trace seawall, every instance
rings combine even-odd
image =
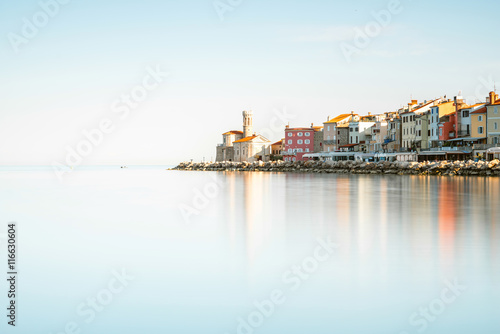
[[[307,173],[380,174],[415,175],[460,176],[500,176],[500,160],[494,160],[488,162],[480,161],[476,162],[472,161],[451,161],[429,162],[390,162],[386,161],[376,162],[346,161],[328,161],[286,162],[280,161],[247,163],[249,162],[212,162],[200,163],[184,162],[170,170],[201,171],[222,171],[259,172],[284,172]]]

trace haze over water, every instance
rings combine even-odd
[[[421,328],[426,333],[498,333],[500,309],[500,179],[484,178],[245,173],[224,173],[167,171],[163,168],[108,168],[75,170],[60,183],[51,170],[0,171],[0,209],[4,223],[15,221],[19,227],[19,326],[13,330],[24,333],[60,333],[68,322],[76,322],[85,333],[237,333],[241,318],[245,320],[256,310],[254,302],[268,300],[274,290],[282,291],[283,300],[253,333],[418,333]],[[78,306],[107,287],[114,270],[127,272],[134,279],[90,320],[76,312]],[[292,270],[293,266],[301,266],[315,256],[315,249],[329,239],[339,247],[299,280]],[[431,313],[432,320],[425,320],[420,311],[432,304],[445,306],[438,314]],[[220,186],[217,194],[195,208],[198,194]],[[443,293],[454,282],[465,288],[456,296],[448,290],[444,295],[452,302],[442,303]],[[185,219],[179,210],[190,206],[200,212]],[[0,326],[7,330],[5,320]]]

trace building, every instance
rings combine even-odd
[[[241,162],[245,161],[252,162],[261,160],[268,161],[270,158],[271,152],[271,142],[267,139],[260,135],[255,134],[253,131],[253,111],[243,111],[243,131],[238,131],[234,130],[223,133],[223,143],[218,145],[217,144],[216,161],[234,161]]]
[[[440,118],[440,122],[438,125],[439,140],[443,145],[443,142],[452,139],[456,138],[457,113],[455,112],[444,116]]]
[[[339,115],[332,119],[328,117],[328,121],[324,122],[323,133],[323,152],[332,152],[339,151],[339,146],[347,144],[349,138],[339,138],[340,135],[339,132],[345,133],[345,131],[339,131],[338,127],[347,125],[351,120],[355,120],[358,116],[353,112],[350,114],[343,114]]]
[[[496,145],[500,144],[500,100],[498,95],[494,92],[490,92],[486,107],[487,109],[487,115],[486,119],[487,125],[487,130],[488,144],[492,145]]]
[[[271,145],[271,155],[276,156],[281,156],[282,154],[283,149],[283,145],[284,139],[280,139],[282,140],[276,142]]]
[[[474,138],[482,139],[484,144],[487,137],[487,121],[486,123],[487,110],[486,106],[481,108],[474,111],[470,113],[471,121],[471,137]]]
[[[291,128],[287,125],[285,129],[285,140],[283,154],[283,159],[288,162],[295,161],[303,161],[303,155],[309,153],[314,153],[314,144],[315,130],[313,127],[309,128]]]
[[[267,139],[260,135],[256,134],[249,136],[233,142],[234,150],[234,161],[238,162],[242,162],[269,161],[271,152],[271,142]]]
[[[217,146],[216,161],[234,161],[234,149],[233,145],[234,141],[239,140],[243,138],[243,132],[234,130],[222,134],[223,138],[223,143]]]
[[[416,122],[416,144],[418,148],[423,149],[429,149],[430,123],[430,111],[429,111],[425,113],[418,116],[417,115]]]
[[[370,133],[367,133],[367,137],[366,139],[368,146],[368,152],[383,152],[385,148],[385,141],[387,137],[388,133],[388,123],[386,119],[382,119],[375,122],[373,126],[369,128]],[[370,141],[368,143],[368,137],[370,137]]]
[[[402,148],[406,150],[414,150],[417,146],[417,134],[416,130],[417,120],[417,116],[424,114],[431,110],[432,106],[438,103],[441,99],[437,99],[429,102],[425,101],[419,105],[417,100],[412,100],[412,102],[408,104],[408,110],[402,113],[401,112],[402,124]]]
[[[325,128],[322,126],[314,126],[314,124],[311,124],[311,128],[313,128],[315,132],[314,133],[314,152],[317,153],[321,152],[323,151],[324,139],[323,140],[324,136],[323,129]]]
[[[471,117],[471,113],[475,111],[484,107],[485,106],[484,102],[470,106],[466,106],[462,108],[457,111],[457,138],[467,137],[471,137],[471,130],[472,124]]]
[[[349,123],[349,141],[348,145],[359,145],[357,151],[363,151],[363,152],[367,151],[368,147],[367,142],[366,144],[368,134],[368,139],[371,139],[371,127],[375,125],[375,122],[371,121],[355,121]]]
[[[397,113],[389,116],[388,121],[388,126],[387,135],[384,142],[384,147],[387,152],[399,152],[401,148],[402,134],[401,119]]]
[[[454,102],[449,100],[445,100],[445,101],[436,105],[432,107],[430,111],[429,126],[430,133],[428,137],[428,148],[434,148],[439,147],[439,128],[440,118],[444,116],[448,115],[456,111],[455,109]]]

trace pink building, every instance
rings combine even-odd
[[[440,122],[438,126],[439,128],[439,140],[441,141],[445,141],[447,140],[456,138],[456,136],[457,113],[456,112],[451,114],[444,116],[440,118]]]
[[[303,155],[314,152],[314,138],[315,128],[289,128],[289,126],[286,126],[285,131],[285,135],[283,153],[283,157],[284,161],[303,161]]]

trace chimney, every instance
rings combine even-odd
[[[312,124],[311,122],[311,128],[315,127],[314,126],[313,122]]]
[[[495,92],[491,91],[489,94],[489,101],[486,101],[490,104],[491,104],[495,103],[496,99],[496,95]]]
[[[330,119],[329,115],[327,118],[327,121],[331,120]]]
[[[371,116],[371,112],[368,112],[368,116]]]

